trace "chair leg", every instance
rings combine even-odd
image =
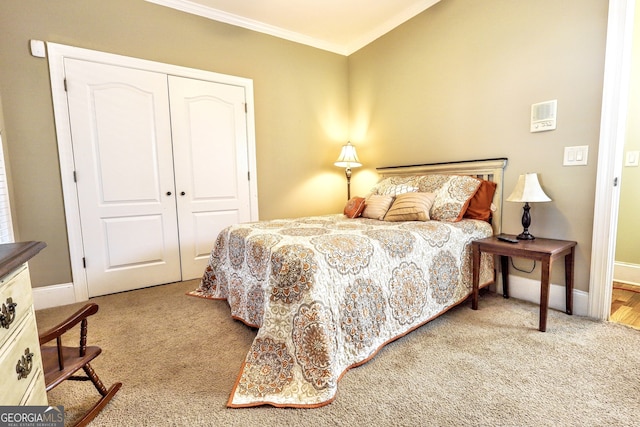
[[[84,427],[88,425],[98,414],[102,410],[118,391],[123,383],[119,382],[114,384],[110,387],[99,401],[73,426],[76,427]]]
[[[107,389],[101,381],[89,363],[82,367],[84,371],[95,387],[102,396],[105,396],[107,393]]]
[[[90,423],[114,396],[121,387],[123,383],[119,382],[113,384],[108,390],[104,385],[94,370],[89,363],[82,367],[88,378],[82,378],[85,379],[89,379],[93,384],[102,397],[73,427],[83,427]]]

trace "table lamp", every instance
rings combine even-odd
[[[529,202],[547,202],[552,201],[543,191],[539,183],[537,173],[526,173],[528,174],[520,175],[515,188],[511,194],[506,200],[513,202],[524,202],[522,221],[522,225],[524,229],[522,233],[517,236],[517,239],[524,240],[533,240],[536,238],[528,232],[528,228],[531,223],[531,217],[529,211],[530,209]]]

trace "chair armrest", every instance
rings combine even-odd
[[[88,303],[71,316],[61,323],[47,331],[44,332],[39,335],[39,341],[41,345],[50,341],[60,336],[83,320],[97,312],[99,307],[94,303]]]

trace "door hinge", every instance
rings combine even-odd
[[[86,268],[86,258],[84,257],[82,258],[83,268],[87,269]]]
[[[248,171],[247,176],[248,181],[250,181],[250,171]]]
[[[64,89],[65,92],[69,91],[68,90],[67,84],[67,80],[66,77],[63,81]]]
[[[73,179],[76,184],[77,182],[77,175],[75,169],[73,172]]]
[[[247,103],[244,103],[244,108],[246,114],[248,112],[248,108]]]
[[[618,186],[618,177],[615,177],[614,180],[613,184],[615,188],[616,187]]]

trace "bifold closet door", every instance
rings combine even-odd
[[[226,226],[250,220],[250,195],[249,191],[247,129],[245,107],[245,91],[243,87],[181,77],[169,76],[169,92],[177,199],[177,204],[182,272],[183,280],[202,277],[210,253],[219,232]]]
[[[79,208],[88,287],[90,297],[181,280],[176,202],[167,78],[164,74],[71,59],[64,59],[75,171],[62,171],[76,174]]]

